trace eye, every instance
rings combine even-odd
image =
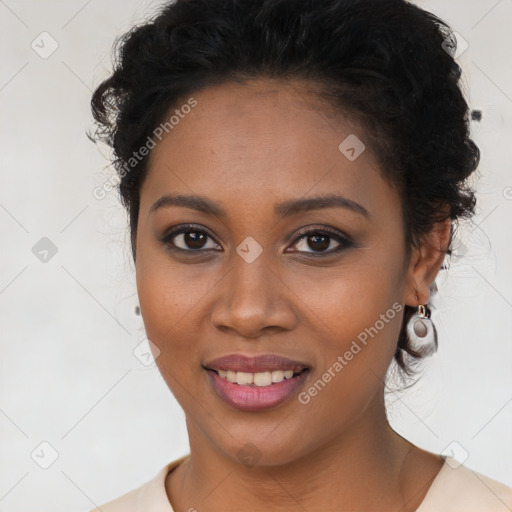
[[[325,256],[340,252],[349,247],[353,246],[353,242],[346,236],[336,231],[323,227],[325,228],[303,229],[298,232],[294,244],[291,246],[292,252],[300,252],[318,255],[319,256]],[[183,252],[196,253],[222,250],[221,246],[217,244],[211,235],[206,230],[193,225],[186,225],[177,227],[166,233],[161,239],[162,243],[171,250]]]
[[[192,225],[187,225],[171,230],[173,231],[167,232],[160,241],[170,249],[187,252],[195,252],[215,250],[219,250],[220,246],[215,242],[209,233],[205,230]]]
[[[318,228],[314,229],[304,230],[299,231],[298,236],[292,247],[298,252],[304,252],[321,256],[340,252],[352,246],[353,242],[347,237],[336,231],[326,228]]]

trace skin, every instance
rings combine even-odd
[[[384,178],[369,146],[355,161],[349,161],[337,147],[352,132],[364,143],[366,134],[357,124],[322,102],[305,83],[258,79],[242,85],[231,83],[209,87],[192,95],[199,103],[151,152],[148,175],[142,187],[136,246],[136,269],[138,293],[147,336],[161,350],[156,360],[161,374],[185,412],[191,456],[166,477],[166,492],[175,511],[300,510],[413,511],[419,506],[444,460],[415,446],[394,432],[387,422],[384,405],[384,379],[395,350],[404,311],[398,314],[306,405],[293,398],[270,410],[245,413],[232,408],[215,395],[202,364],[209,359],[232,353],[253,354],[272,353],[307,362],[311,369],[304,391],[328,369],[366,327],[372,326],[395,303],[413,306],[429,302],[429,288],[437,274],[449,242],[450,220],[437,224],[407,258],[399,194]],[[337,207],[301,212],[282,219],[273,214],[275,203],[335,193],[357,202],[369,212],[368,218],[347,208]],[[172,252],[161,240],[170,228],[189,222],[210,234],[202,254]],[[163,195],[169,193],[199,195],[214,201],[227,215],[219,217],[182,206],[168,206],[151,213],[149,208]],[[353,239],[353,247],[331,237],[327,252],[341,245],[345,250],[321,258],[305,237],[297,238],[297,230],[307,227],[312,229],[330,228]],[[238,245],[250,235],[264,250],[254,262],[248,263],[235,252]],[[248,442],[257,455],[257,464],[248,468],[236,454]],[[188,249],[182,234],[173,240],[180,247]]]

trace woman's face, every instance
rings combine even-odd
[[[402,318],[401,309],[410,294],[412,276],[406,258],[400,196],[382,177],[366,142],[366,133],[345,118],[328,115],[329,110],[301,85],[261,79],[242,86],[230,84],[211,87],[192,95],[198,104],[180,110],[179,120],[152,151],[148,176],[142,188],[136,247],[136,270],[139,299],[147,335],[160,351],[156,361],[163,377],[186,413],[191,445],[208,445],[232,460],[243,462],[244,454],[258,458],[262,464],[284,464],[328,445],[382,415],[383,380],[394,353]]]

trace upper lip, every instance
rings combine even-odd
[[[306,363],[281,356],[273,354],[268,354],[248,356],[241,354],[229,354],[224,356],[210,360],[203,364],[205,368],[218,371],[219,370],[253,373],[280,370],[284,371],[291,370],[295,372],[300,372],[310,366]]]

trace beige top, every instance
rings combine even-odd
[[[433,481],[423,501],[416,512],[508,512],[512,511],[512,488],[461,465],[454,459],[450,457],[445,457],[445,462],[440,471]],[[165,492],[165,480],[168,473],[179,465],[188,455],[164,466],[155,477],[138,488],[122,496],[89,512],[174,512]]]

